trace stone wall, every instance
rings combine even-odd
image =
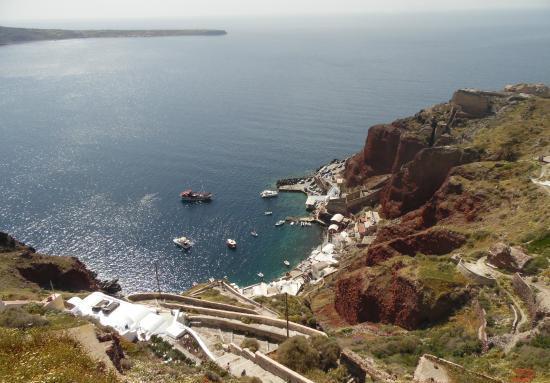
[[[536,302],[536,298],[535,294],[527,283],[522,278],[519,273],[515,273],[512,279],[512,284],[515,292],[522,300],[528,308],[529,314],[533,324],[541,318],[544,314],[538,311],[538,306]]]
[[[243,318],[248,318],[253,322],[280,328],[286,328],[286,321],[281,319],[273,318],[255,314],[239,313],[228,311],[206,308],[197,307],[186,305],[166,303],[160,304],[164,307],[172,309],[181,309],[187,311],[194,311],[200,314],[214,316],[225,319],[240,320]],[[321,335],[326,336],[324,332],[293,322],[289,321],[289,330],[301,333],[305,335],[312,336]]]
[[[477,283],[478,284],[492,286],[496,283],[495,279],[491,277],[484,276],[475,272],[466,266],[464,262],[460,260],[457,265],[457,270],[463,275],[467,278]]]
[[[340,362],[346,366],[350,374],[360,383],[365,383],[367,377],[378,382],[392,382],[394,381],[388,373],[377,368],[370,362],[367,359],[363,358],[354,352],[348,349],[343,349],[340,358]]]
[[[243,349],[231,342],[230,347],[231,352],[252,361],[254,363],[266,370],[286,381],[292,383],[314,383],[314,382],[270,358],[257,350],[254,354],[247,349]]]
[[[252,334],[258,337],[267,339],[275,343],[280,343],[287,339],[285,334],[281,332],[270,331],[269,329],[258,326],[254,324],[248,324],[244,323],[217,317],[198,315],[189,316],[190,322],[200,322],[201,326],[210,327],[239,332],[245,334]]]
[[[159,293],[134,293],[136,294],[131,294],[126,297],[129,301],[136,302],[145,300],[162,299],[170,300],[196,306],[235,312],[252,314],[256,314],[255,310],[227,304],[209,301],[191,297],[173,294],[165,293],[157,294]]]

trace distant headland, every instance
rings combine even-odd
[[[206,29],[183,29],[145,30],[81,30],[18,28],[0,26],[0,45],[5,45],[19,43],[36,41],[55,40],[93,38],[108,38],[131,37],[151,37],[174,36],[218,36],[227,34],[226,30]]]

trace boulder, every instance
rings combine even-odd
[[[526,254],[520,247],[514,246],[509,246],[503,243],[496,243],[490,248],[488,259],[489,263],[499,268],[514,272],[521,271],[528,261],[532,259],[532,257]]]

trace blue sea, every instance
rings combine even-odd
[[[273,187],[278,178],[303,175],[336,158],[344,158],[361,149],[369,126],[413,114],[428,105],[448,100],[455,89],[462,87],[501,89],[505,84],[523,82],[550,82],[550,16],[549,9],[531,12],[341,16],[333,18],[244,19],[210,20],[210,24],[186,21],[138,21],[119,27],[206,27],[227,29],[227,36],[101,39],[40,42],[0,47],[0,229],[48,254],[77,256],[104,278],[118,278],[126,292],[155,288],[154,262],[158,262],[162,289],[180,291],[208,278],[226,276],[240,285],[255,283],[260,270],[269,280],[284,272],[283,259],[295,265],[321,242],[321,230],[317,227],[273,227],[275,221],[289,215],[304,214],[305,195],[285,193],[272,200],[259,199],[259,191]],[[215,200],[208,204],[182,204],[178,192],[188,188],[215,192]],[[182,234],[191,237],[196,244],[188,253],[175,248],[171,239]],[[238,240],[237,251],[226,250],[225,241],[228,237]],[[105,27],[101,25],[43,25],[63,27]],[[260,234],[256,239],[249,234],[253,228]],[[263,216],[268,209],[274,216]]]

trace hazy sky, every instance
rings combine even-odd
[[[0,21],[23,20],[73,19],[132,18],[176,18],[263,15],[293,15],[379,12],[418,11],[493,8],[525,8],[548,5],[550,0],[357,0],[0,0]]]

